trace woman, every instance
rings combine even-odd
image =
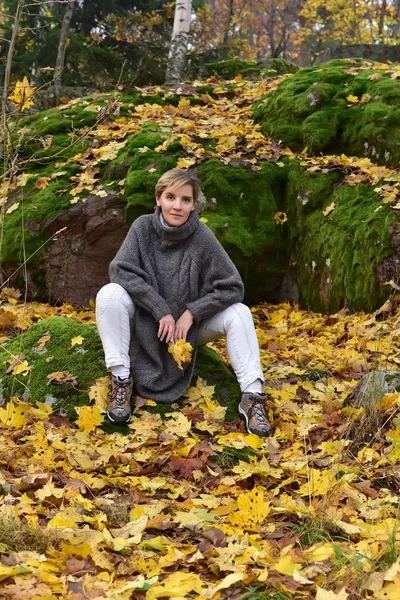
[[[171,403],[178,399],[190,385],[198,346],[225,336],[229,358],[243,393],[238,410],[245,420],[248,432],[264,437],[271,433],[265,410],[265,396],[262,392],[263,375],[260,363],[258,343],[250,310],[242,303],[244,288],[238,271],[217,239],[208,227],[200,221],[195,209],[200,193],[200,182],[191,172],[178,169],[174,169],[165,173],[156,184],[155,190],[157,206],[154,214],[142,216],[135,220],[110,267],[110,282],[99,291],[96,298],[96,319],[105,354],[106,366],[112,371],[112,391],[107,413],[110,420],[116,423],[127,423],[131,417],[130,401],[133,383],[141,396],[163,403]],[[192,363],[185,365],[183,374],[168,351],[168,342],[186,339],[193,346]]]

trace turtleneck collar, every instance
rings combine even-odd
[[[179,244],[193,233],[199,225],[199,218],[196,212],[192,211],[189,216],[189,217],[185,223],[176,227],[164,227],[160,220],[161,209],[157,205],[153,217],[152,222],[155,229],[162,241],[162,246],[171,246]]]

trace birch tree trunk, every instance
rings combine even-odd
[[[65,54],[66,45],[70,23],[72,18],[75,2],[75,0],[69,0],[63,19],[62,24],[59,41],[56,61],[55,70],[55,78],[54,82],[55,86],[55,99],[57,104],[61,93],[62,83],[62,72],[64,68]]]
[[[189,34],[192,4],[192,0],[176,0],[173,30],[170,49],[168,59],[166,77],[165,83],[179,83],[183,79],[186,60],[186,54]]]

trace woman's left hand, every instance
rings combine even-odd
[[[176,341],[181,339],[186,341],[186,337],[188,332],[194,321],[194,318],[191,312],[187,309],[176,322],[175,327],[174,340]]]

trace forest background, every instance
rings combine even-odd
[[[128,0],[111,0],[41,1],[34,0],[25,4],[22,14],[13,57],[12,83],[26,75],[32,86],[41,87],[53,79],[63,20],[68,17],[65,64],[62,76],[63,84],[70,87],[83,87],[107,91],[119,81],[120,85],[143,85],[163,83],[172,31],[175,3],[161,0],[146,0],[133,3]],[[207,62],[233,58],[262,62],[265,58],[284,58],[303,66],[313,65],[324,52],[349,44],[395,44],[400,31],[400,0],[327,0],[311,0],[302,2],[294,0],[193,0],[187,57],[187,79],[202,75],[202,66]],[[5,60],[17,10],[18,0],[3,0],[0,16],[0,81],[4,80]]]

